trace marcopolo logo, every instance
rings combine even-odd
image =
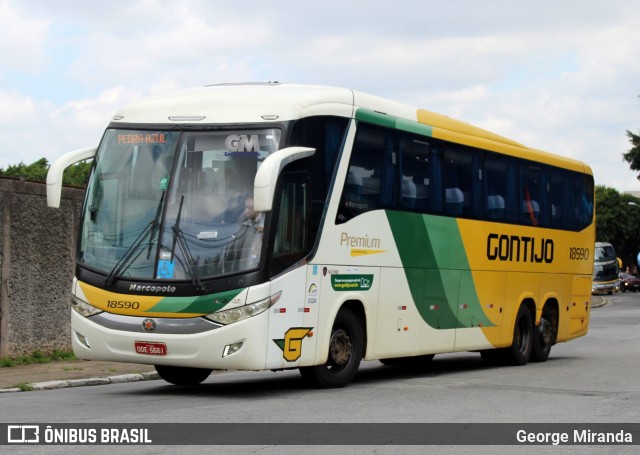
[[[147,285],[142,285],[134,283],[129,286],[129,291],[144,292],[167,293],[174,293],[177,287],[164,285],[165,286]]]

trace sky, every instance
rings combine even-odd
[[[457,118],[536,148],[581,160],[592,166],[596,183],[624,191],[640,191],[640,181],[621,156],[631,147],[626,130],[640,134],[640,2],[636,0],[539,0],[531,3],[508,0],[396,0],[392,2],[351,0],[297,1],[138,0],[91,2],[84,0],[0,0],[0,168],[45,158],[51,162],[65,152],[97,144],[115,111],[144,97],[190,87],[225,82],[272,81],[339,86],[374,94]]]

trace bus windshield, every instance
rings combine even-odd
[[[605,246],[595,246],[595,256],[594,261],[607,261],[616,259],[616,255],[614,249],[610,244]]]
[[[253,184],[257,169],[267,156],[278,149],[281,132],[277,129],[233,130],[201,132],[141,131],[108,129],[102,141],[87,192],[78,263],[107,275],[107,282],[120,277],[140,279],[190,280],[197,284],[203,279],[255,269],[260,264],[265,215],[253,211]]]

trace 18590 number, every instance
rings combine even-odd
[[[577,260],[579,261],[584,260],[588,260],[590,255],[590,251],[589,248],[571,247],[569,249],[569,259],[572,260]]]
[[[114,300],[108,300],[107,303],[107,307],[109,308],[120,309],[139,309],[141,303],[137,302],[126,301]]]

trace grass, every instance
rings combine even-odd
[[[30,355],[24,356],[20,356],[13,358],[0,358],[0,367],[11,367],[23,365],[40,364],[47,363],[58,360],[75,360],[76,358],[72,351],[53,350],[51,353],[44,353],[40,351],[35,351]]]
[[[33,386],[29,383],[19,383],[14,386],[14,388],[18,388],[22,391],[33,391]]]

